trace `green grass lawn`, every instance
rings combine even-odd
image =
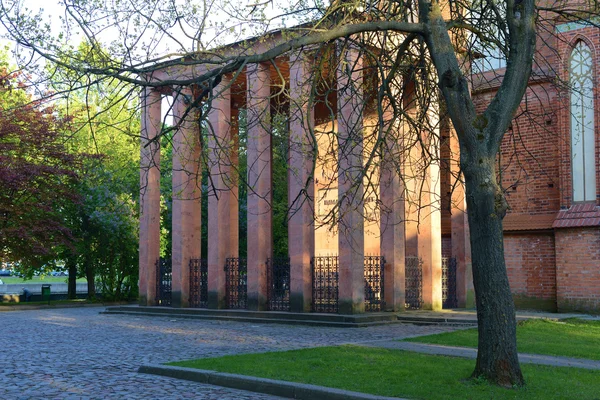
[[[527,365],[521,366],[528,386],[517,389],[505,389],[474,380],[467,380],[474,367],[474,360],[428,355],[402,351],[354,346],[316,348],[292,351],[231,356],[170,363],[174,365],[318,385],[380,395],[424,399],[573,399],[600,399],[600,371]]]
[[[32,279],[28,280],[14,276],[2,276],[0,278],[5,284],[38,283],[67,283],[68,277],[66,276],[60,276],[56,277],[52,276],[34,276]],[[76,282],[86,282],[86,278],[79,278]]]
[[[518,323],[517,334],[518,352],[584,358],[596,360],[600,360],[600,321],[595,321],[576,319],[570,319],[559,321],[540,319],[533,319]],[[478,335],[477,329],[464,330],[406,339],[406,341],[468,347],[477,347]],[[600,394],[596,397],[600,398]]]

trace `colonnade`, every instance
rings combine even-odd
[[[441,231],[439,161],[429,164],[424,182],[410,182],[400,177],[390,158],[397,155],[398,135],[389,135],[381,157],[379,185],[380,219],[380,252],[385,258],[385,309],[392,311],[404,310],[405,303],[405,258],[408,238],[417,244],[418,255],[423,261],[423,308],[441,309],[442,296],[441,277],[442,240]],[[339,313],[346,314],[364,312],[364,230],[362,170],[363,166],[363,61],[355,49],[346,49],[339,56],[341,61],[335,73],[337,83],[338,201]],[[312,294],[311,260],[315,252],[313,157],[315,114],[309,107],[311,59],[303,53],[289,55],[289,129],[290,145],[288,173],[290,285],[290,311],[307,312],[311,310]],[[248,310],[265,310],[267,306],[267,260],[273,254],[271,117],[270,108],[272,81],[271,64],[256,64],[245,67],[245,98],[247,114],[247,218],[248,222],[247,281]],[[211,94],[207,121],[211,133],[207,142],[209,176],[208,221],[208,307],[216,309],[225,308],[225,258],[238,256],[238,250],[237,113],[232,101],[232,78],[226,74]],[[198,110],[190,107],[194,94],[189,88],[174,88],[174,121],[179,127],[173,139],[172,305],[178,307],[189,307],[189,259],[200,258],[201,222],[201,173]],[[157,293],[155,265],[160,249],[160,173],[161,93],[154,89],[144,89],[142,96],[140,250],[140,305],[154,305]],[[464,306],[468,296],[470,252],[462,186],[458,185],[452,193],[452,255],[456,257],[458,265],[457,279],[459,306]],[[406,183],[425,188],[419,192],[423,207],[416,209],[398,200],[404,197]],[[451,152],[458,152],[455,135],[449,134]],[[457,175],[458,163],[450,163],[451,172]]]

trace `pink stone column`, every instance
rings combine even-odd
[[[141,107],[141,139],[140,162],[140,224],[139,247],[139,305],[156,305],[156,264],[160,254],[160,146],[157,138],[160,134],[162,125],[161,116],[161,94],[149,88],[142,90]]]
[[[339,275],[339,312],[343,314],[364,313],[364,259],[363,174],[363,115],[362,60],[356,50],[349,48],[342,48],[340,54],[340,60],[337,71],[338,83],[338,113],[337,117],[338,135],[338,160],[339,164],[338,185],[338,193],[339,217],[338,221]]]
[[[436,140],[431,137],[423,137],[423,144],[427,146],[432,157],[422,161],[425,162],[424,181],[420,191],[421,204],[418,237],[418,253],[423,262],[423,309],[442,310],[442,272],[441,265],[442,261],[441,236],[441,214],[440,195],[441,185],[439,159],[440,150]],[[430,118],[437,118],[436,114]]]
[[[385,259],[384,284],[384,291],[385,311],[405,311],[405,224],[404,186],[399,171],[402,164],[401,133],[398,124],[393,122],[393,111],[388,103],[384,113],[384,132],[382,132],[385,142],[382,153],[380,176],[380,198],[381,204],[380,225],[381,233],[380,240],[381,254]]]
[[[289,141],[290,147],[288,177],[288,199],[290,216],[288,223],[288,244],[290,260],[290,307],[292,312],[310,312],[312,299],[312,284],[311,261],[314,254],[314,215],[313,211],[314,191],[313,169],[314,141],[311,131],[314,127],[314,113],[310,99],[311,77],[310,60],[306,54],[295,54],[290,57],[290,135]]]
[[[174,124],[179,127],[173,137],[172,196],[172,307],[189,307],[190,275],[190,259],[201,259],[201,173],[198,111],[194,109],[188,109],[192,99],[192,91],[186,88],[174,93]]]
[[[471,254],[468,220],[466,209],[466,201],[464,183],[460,174],[460,150],[457,136],[455,131],[451,126],[449,135],[451,157],[450,162],[451,180],[451,186],[453,189],[451,197],[451,225],[452,255],[456,260],[457,264],[456,277],[456,284],[458,307],[463,308],[475,307],[475,296],[472,277]],[[448,120],[447,124],[452,124]]]
[[[272,257],[272,160],[271,137],[270,96],[270,73],[268,64],[252,64],[247,67],[247,119],[248,123],[247,136],[248,188],[247,213],[248,239],[247,261],[248,275],[247,287],[248,293],[248,308],[252,310],[267,310],[267,277],[266,264],[267,258]]]
[[[418,257],[418,231],[421,178],[420,164],[421,160],[421,150],[417,144],[418,138],[407,120],[403,120],[400,125],[403,148],[402,171],[403,172],[405,209],[405,253],[406,257]],[[416,118],[417,116],[414,82],[408,80],[405,84],[405,89],[403,94],[402,103],[404,112],[411,118]]]
[[[231,220],[234,215],[237,220],[238,211],[237,190],[238,181],[236,174],[237,151],[232,133],[231,95],[230,91],[231,81],[229,77],[224,76],[219,86],[214,89],[214,97],[210,103],[209,114],[208,161],[210,172],[208,203],[208,303],[209,308],[217,309],[226,308],[225,288],[226,282],[225,268],[226,258],[238,256],[237,226],[232,227]]]

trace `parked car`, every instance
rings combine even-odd
[[[0,276],[11,276],[11,271],[7,270],[0,270]]]

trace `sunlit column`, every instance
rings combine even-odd
[[[213,97],[209,105],[208,150],[210,177],[209,182],[208,197],[208,308],[220,309],[226,307],[225,290],[226,283],[225,266],[227,257],[238,257],[237,227],[232,227],[231,221],[232,215],[238,216],[238,202],[236,197],[238,181],[234,165],[237,159],[237,151],[232,135],[231,95],[230,91],[231,81],[229,77],[223,76],[220,85],[213,90]]]
[[[201,258],[201,171],[198,114],[197,109],[189,109],[192,99],[192,91],[188,89],[183,89],[173,95],[175,101],[174,110],[174,123],[178,128],[173,137],[172,194],[172,306],[177,307],[189,307],[190,276],[190,260]]]
[[[475,303],[471,264],[471,251],[469,234],[468,219],[466,211],[466,201],[464,184],[460,175],[460,149],[456,132],[451,126],[450,129],[450,164],[452,193],[451,198],[451,225],[452,255],[456,260],[457,265],[456,274],[456,292],[458,303],[458,307],[473,307]]]
[[[403,157],[402,150],[402,133],[400,124],[394,120],[394,113],[390,104],[383,104],[384,110],[383,118],[384,124],[382,133],[384,138],[380,173],[381,229],[380,243],[381,249],[381,255],[385,257],[384,286],[384,293],[385,309],[389,311],[403,311],[405,304],[405,233],[404,224],[405,220],[404,187],[400,174]]]
[[[311,259],[314,254],[314,216],[313,212],[314,190],[314,182],[312,174],[315,138],[312,133],[314,126],[314,113],[310,99],[311,79],[310,60],[306,54],[299,53],[290,57],[290,145],[288,179],[288,199],[290,216],[288,223],[288,244],[290,260],[290,305],[291,311],[300,312],[310,312],[312,297],[312,286]]]
[[[160,147],[158,138],[161,131],[161,94],[148,88],[142,91],[141,106],[141,139],[140,162],[140,224],[139,247],[139,305],[156,305],[156,265],[160,255]]]
[[[438,115],[436,111],[429,111],[430,124],[436,132],[427,132],[422,134],[422,144],[427,147],[428,152],[424,152],[423,157],[424,166],[423,181],[420,192],[421,199],[418,238],[418,253],[423,262],[423,309],[442,310],[442,283],[441,214],[441,203],[440,151]]]
[[[337,71],[338,85],[338,160],[339,164],[338,185],[338,194],[339,216],[338,222],[339,264],[339,312],[343,314],[358,313],[364,312],[364,247],[363,166],[363,111],[364,105],[362,80],[362,61],[358,52],[351,48],[342,48],[340,54],[340,60]]]
[[[272,257],[272,159],[271,136],[270,95],[271,78],[268,64],[252,64],[247,67],[247,109],[248,121],[247,136],[248,188],[247,213],[248,239],[247,261],[248,275],[247,287],[248,301],[248,308],[252,310],[265,310],[267,306],[267,278],[266,263],[268,258]]]

